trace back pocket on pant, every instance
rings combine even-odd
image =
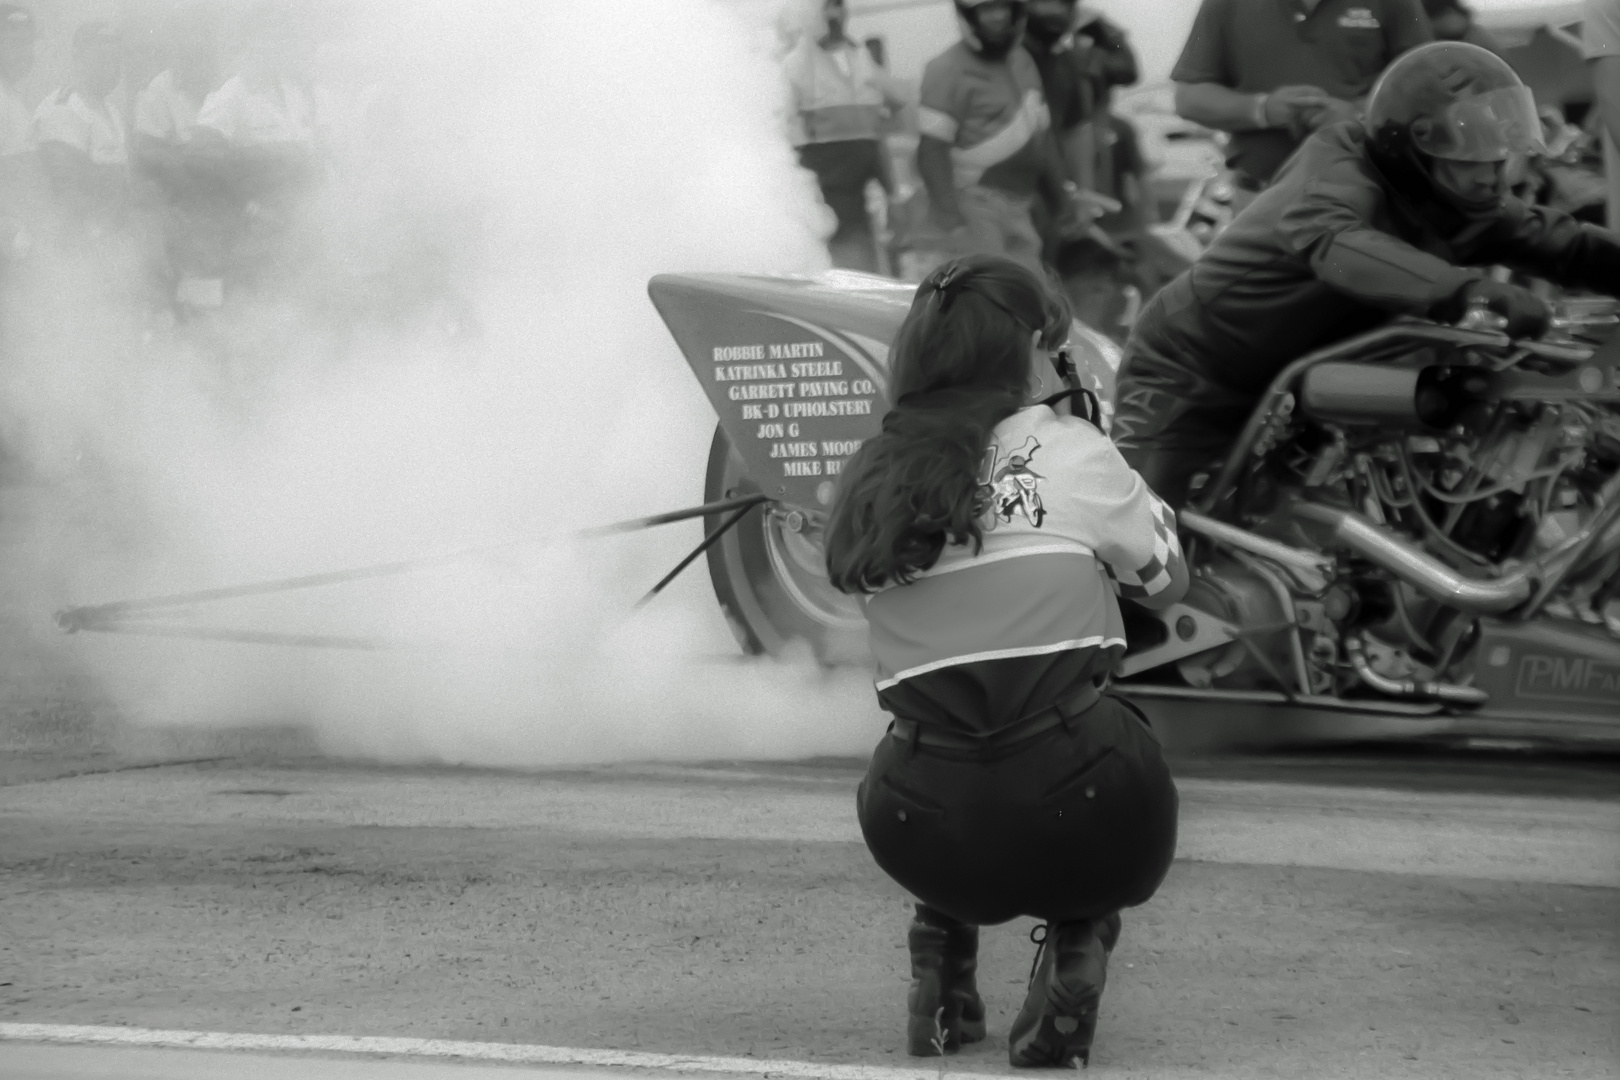
[[[885,812],[903,822],[915,817],[939,819],[945,815],[945,806],[896,781],[887,775],[878,778],[867,801],[868,809]]]
[[[1089,786],[1094,784],[1098,771],[1115,753],[1115,747],[1105,746],[1094,753],[1080,765],[1078,769],[1043,792],[1039,800],[1041,804],[1066,800],[1078,792],[1088,798],[1095,796],[1095,789]]]

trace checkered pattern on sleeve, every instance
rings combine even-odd
[[[1171,586],[1173,580],[1172,569],[1183,558],[1177,536],[1174,512],[1155,495],[1148,495],[1154,532],[1152,555],[1146,563],[1134,570],[1123,566],[1110,566],[1111,576],[1117,581],[1120,596],[1129,599],[1151,597]]]

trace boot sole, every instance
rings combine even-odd
[[[1091,1044],[1095,1035],[1097,1011],[1100,1005],[1101,989],[1089,986],[1077,993],[1059,985],[1050,987],[1040,1021],[1029,1035],[1018,1044],[1009,1047],[1009,1060],[1014,1067],[1067,1067],[1077,1058],[1084,1064],[1088,1063]]]

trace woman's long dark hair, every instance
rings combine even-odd
[[[1023,406],[1030,373],[1030,337],[1039,330],[1043,347],[1055,350],[1066,338],[1072,314],[1063,295],[1031,270],[1000,256],[978,255],[951,260],[923,280],[891,347],[889,396],[894,405],[883,419],[882,433],[866,441],[845,466],[826,531],[827,568],[833,585],[846,593],[873,591],[887,583],[905,583],[933,565],[948,542],[982,544],[978,500],[980,466],[993,427]]]

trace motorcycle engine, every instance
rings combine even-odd
[[[1495,579],[1524,563],[1571,547],[1606,500],[1620,496],[1620,373],[1614,364],[1542,363],[1520,356],[1504,364],[1429,350],[1397,361],[1324,363],[1310,368],[1259,443],[1234,495],[1242,527],[1301,549],[1316,546],[1289,510],[1296,500],[1349,508],[1467,578]],[[1259,560],[1223,552],[1196,564],[1187,603],[1237,627],[1233,644],[1178,661],[1184,682],[1197,688],[1308,687],[1311,694],[1353,695],[1388,685],[1469,677],[1481,620],[1429,596],[1377,566],[1340,553],[1334,573],[1313,581]],[[1620,639],[1620,550],[1564,580],[1540,609],[1545,616],[1607,629]]]

